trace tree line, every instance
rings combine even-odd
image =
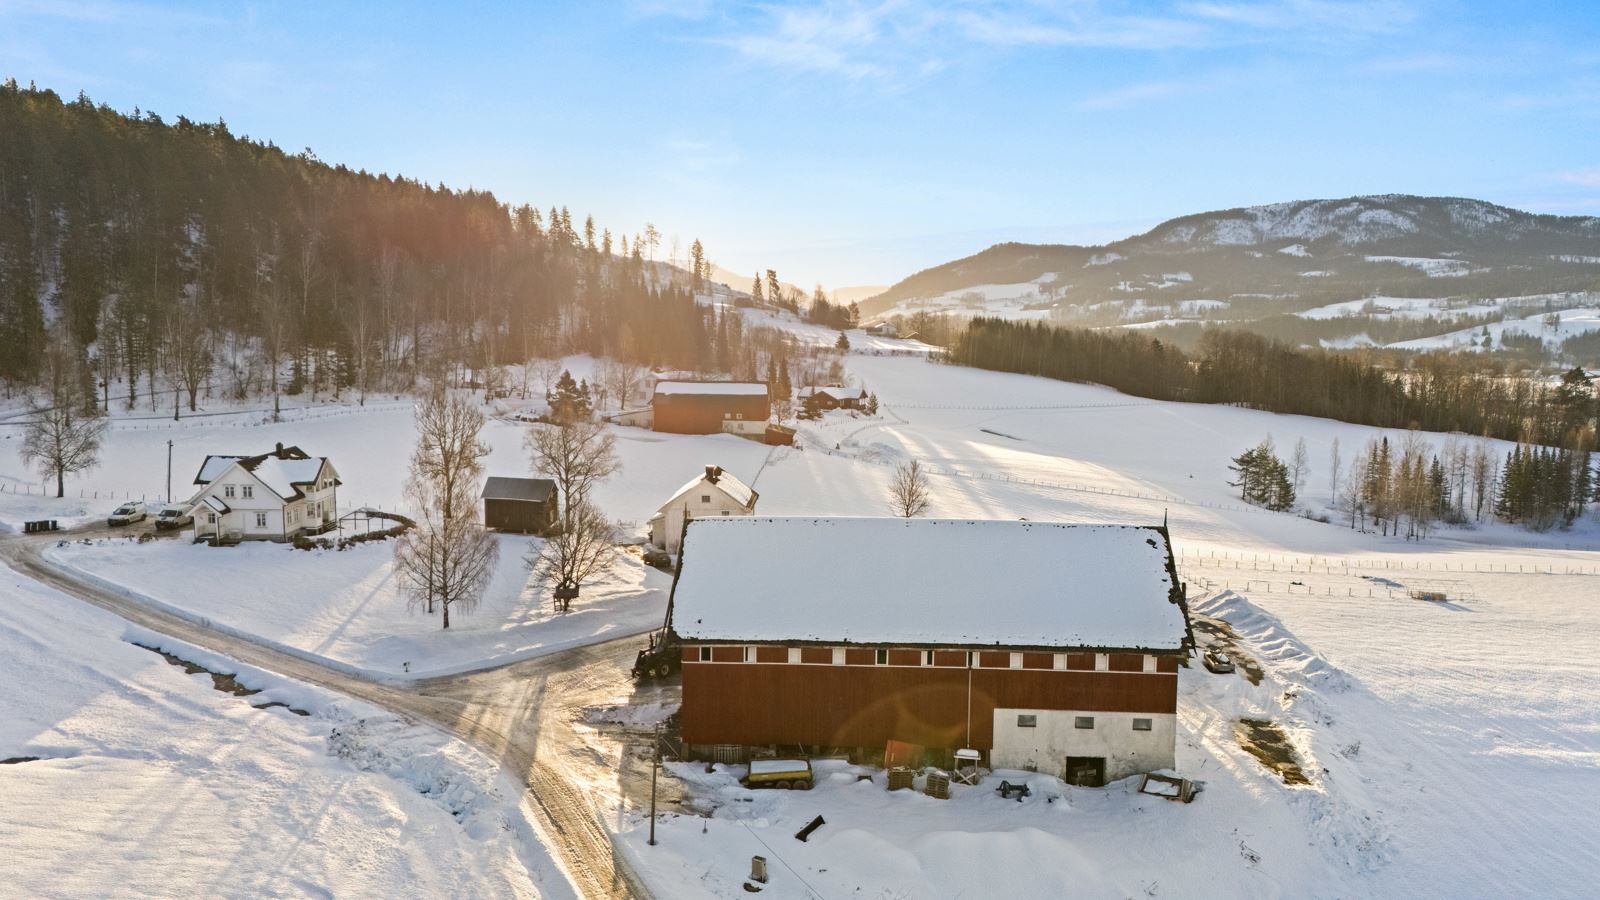
[[[121,113],[82,96],[67,103],[54,93],[6,81],[0,92],[0,278],[0,387],[9,392],[41,383],[47,344],[60,343],[76,361],[73,389],[98,398],[102,409],[165,398],[193,409],[203,397],[318,396],[405,390],[442,377],[458,383],[477,370],[572,352],[589,352],[644,366],[753,375],[765,366],[771,338],[753,339],[736,320],[694,300],[710,271],[703,245],[694,241],[689,272],[656,260],[661,237],[652,225],[630,239],[559,207],[509,206],[487,193],[360,171],[233,134],[225,122],[168,121],[152,112]]]
[[[1381,368],[1357,353],[1297,348],[1248,333],[1209,328],[1191,353],[1138,331],[1066,329],[1038,323],[977,318],[952,343],[945,360],[958,364],[1106,385],[1130,394],[1154,399],[1231,404],[1280,413],[1308,415],[1379,427],[1465,433],[1553,446],[1568,446],[1582,435],[1594,450],[1595,399],[1584,374],[1578,369],[1556,386],[1528,376],[1483,373],[1458,354],[1428,354],[1400,368]]]

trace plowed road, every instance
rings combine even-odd
[[[629,638],[553,654],[489,670],[406,683],[382,683],[358,677],[156,609],[75,577],[44,559],[41,550],[63,535],[49,536],[6,535],[0,542],[0,556],[12,569],[136,624],[251,665],[354,697],[409,718],[433,723],[494,756],[528,787],[543,835],[580,895],[589,898],[649,898],[648,893],[618,855],[594,807],[572,775],[594,756],[572,725],[584,706],[608,702],[633,691],[628,672],[640,639]],[[625,747],[614,778],[638,779],[638,772],[628,770],[631,754]]]

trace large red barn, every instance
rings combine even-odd
[[[713,434],[725,432],[763,436],[771,410],[766,383],[729,382],[664,381],[656,385],[652,400],[654,431],[687,434]]]
[[[706,750],[717,744],[871,753],[893,740],[922,745],[938,758],[959,747],[983,750],[995,767],[1032,768],[1090,784],[1174,765],[1178,670],[1193,642],[1165,528],[927,519],[738,517],[695,520],[688,527],[667,621],[683,648],[682,734],[686,743]]]

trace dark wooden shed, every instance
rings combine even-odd
[[[538,534],[547,534],[557,521],[557,492],[553,480],[494,476],[487,479],[483,490],[484,522],[488,528],[499,531]]]

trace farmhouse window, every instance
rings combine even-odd
[[[1017,728],[1033,728],[1037,727],[1037,716],[1033,714],[1017,715]]]
[[[242,497],[245,499],[253,499],[253,485],[245,485],[241,487],[242,493]]]
[[[230,499],[235,497],[235,487],[232,485],[224,485],[224,497]]]
[[[256,527],[261,528],[265,528],[267,525],[267,515],[263,512],[256,512],[255,517]]]
[[[1075,729],[1093,729],[1095,725],[1094,717],[1090,716],[1076,716],[1074,719],[1074,725]]]
[[[215,513],[208,513],[208,524],[215,525],[217,520],[217,517]]]
[[[704,504],[710,504],[711,500],[710,495],[701,495],[701,502]]]
[[[1132,721],[1132,729],[1135,731],[1152,731],[1153,727],[1153,721],[1149,718],[1134,718]]]

